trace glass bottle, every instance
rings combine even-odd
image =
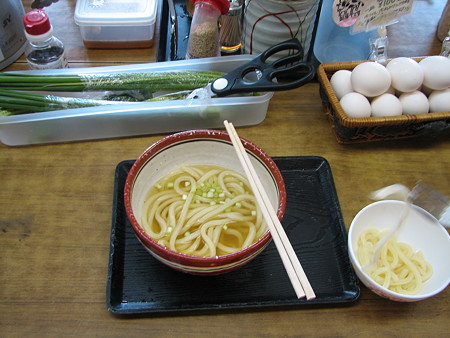
[[[229,0],[194,0],[194,4],[195,8],[191,24],[187,50],[186,59],[192,59],[199,58],[220,56],[219,32],[218,23],[220,16],[226,14],[229,8]]]
[[[229,0],[230,6],[228,13],[226,15],[222,15],[220,19],[220,25],[219,38],[221,47],[221,51],[225,53],[233,53],[238,52],[242,45],[242,31],[243,9],[243,0]]]
[[[23,21],[25,28],[25,34],[28,40],[27,46],[25,50],[25,55],[30,69],[46,69],[67,68],[68,64],[65,56],[63,43],[53,35],[53,29],[50,23],[49,17],[45,11],[41,9],[37,9],[24,14]]]
[[[440,54],[442,56],[450,57],[450,29],[448,32],[447,38],[446,36],[442,43],[442,48]]]
[[[376,61],[386,66],[388,60],[387,51],[389,40],[387,36],[387,31],[385,26],[378,27],[378,36],[369,39],[369,43],[371,48],[371,55],[368,59]]]
[[[192,17],[194,12],[194,7],[193,0],[186,0],[186,9],[188,16]]]

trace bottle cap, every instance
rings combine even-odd
[[[195,6],[196,2],[201,1],[211,4],[217,7],[221,13],[221,15],[223,15],[227,14],[229,10],[230,4],[229,0],[193,0],[193,3]]]
[[[38,36],[45,35],[52,31],[52,27],[50,21],[46,12],[41,9],[37,9],[26,13],[23,17],[23,21],[25,28],[25,32],[27,33],[27,37],[32,36]]]

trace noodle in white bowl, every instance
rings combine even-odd
[[[401,228],[396,228],[406,207],[406,202],[394,200],[384,200],[370,204],[359,211],[352,221],[348,234],[348,251],[350,260],[357,275],[361,282],[369,289],[380,296],[397,302],[416,302],[433,296],[444,290],[450,282],[450,236],[446,229],[428,212],[417,206],[409,204],[410,210]],[[397,229],[393,236],[380,248],[381,255],[375,268],[373,265],[373,252],[378,241],[385,231],[389,231],[393,229]]]
[[[372,279],[387,289],[403,294],[417,295],[423,286],[431,277],[433,273],[433,269],[431,265],[425,258],[421,251],[415,251],[411,246],[406,243],[398,242],[396,238],[392,238],[382,246],[378,257],[374,257],[376,247],[378,243],[387,232],[384,232],[369,228],[363,231],[358,240],[357,256],[360,263],[363,267],[367,265],[366,271]],[[376,264],[370,264],[374,259]]]

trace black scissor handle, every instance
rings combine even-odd
[[[304,62],[300,62],[303,58],[304,54],[302,46],[297,39],[291,39],[270,47],[252,60],[241,66],[224,76],[213,81],[211,85],[211,90],[219,96],[224,96],[237,93],[261,92],[287,90],[297,88],[310,81],[315,76],[315,69],[311,64]],[[279,52],[287,50],[290,51],[294,50],[294,53],[279,58],[271,62],[267,62],[269,58]],[[253,75],[257,79],[249,79],[248,74]],[[280,82],[286,78],[287,81]]]

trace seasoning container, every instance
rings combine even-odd
[[[188,16],[192,17],[194,12],[194,5],[193,0],[186,0],[186,8]]]
[[[194,13],[191,24],[188,44],[186,56],[186,59],[192,59],[199,58],[220,56],[219,32],[218,23],[220,16],[226,14],[229,9],[229,0],[194,0]]]
[[[31,69],[48,69],[67,68],[68,64],[65,56],[63,43],[53,35],[53,29],[50,23],[49,17],[45,11],[41,9],[37,9],[25,14],[23,21],[25,28],[25,34],[28,40],[28,43],[25,51],[25,55],[30,68]]]
[[[0,13],[0,37],[0,70],[8,66],[20,57],[24,52],[26,45],[26,37],[23,29],[22,18],[25,13],[21,0],[6,0],[6,2],[2,2],[2,7]]]
[[[100,0],[77,0],[74,15],[74,21],[79,26],[84,45],[88,48],[103,48],[107,49],[114,48],[149,48],[154,45],[155,29],[158,11],[159,0],[129,0],[125,1],[121,0],[108,1]]]
[[[240,50],[242,43],[243,0],[229,0],[230,4],[229,10],[227,14],[220,17],[220,26],[219,37],[221,49],[222,53],[234,53]]]
[[[447,37],[445,37],[442,43],[442,48],[440,54],[442,56],[450,57],[450,31],[449,29]]]

